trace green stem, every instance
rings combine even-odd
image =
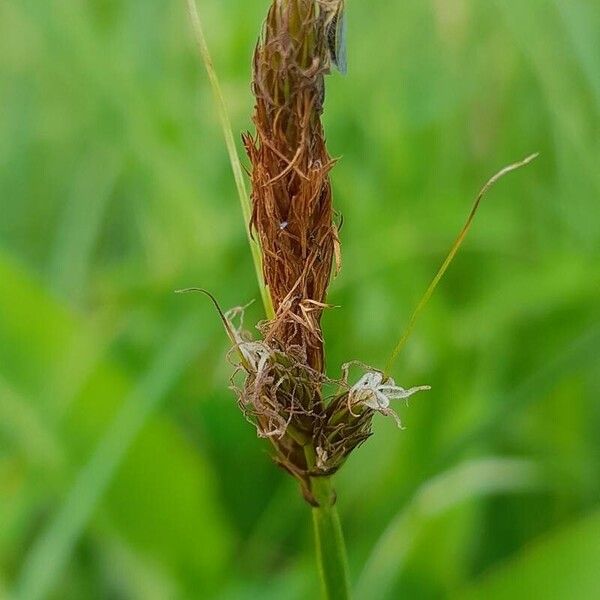
[[[341,523],[335,502],[335,495],[330,477],[312,477],[311,482],[311,490],[314,497],[319,506],[312,509],[315,540],[317,559],[323,597],[326,600],[347,600],[351,597],[350,590],[349,571],[343,534]],[[307,448],[307,459],[312,463],[310,453]]]

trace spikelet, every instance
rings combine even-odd
[[[326,42],[324,14],[316,0],[275,0],[272,4],[254,55],[252,88],[256,99],[254,118],[256,135],[245,134],[244,141],[252,167],[252,227],[262,247],[264,277],[270,293],[276,317],[264,334],[286,352],[292,348],[306,355],[306,365],[319,373],[324,368],[323,345],[320,322],[325,303],[337,241],[337,231],[333,221],[332,197],[329,173],[334,163],[326,149],[321,119],[324,99],[324,77],[331,65]]]

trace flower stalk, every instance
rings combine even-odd
[[[322,596],[329,600],[345,600],[351,597],[349,571],[341,522],[334,501],[335,494],[330,477],[322,477],[313,482],[313,493],[319,503],[319,507],[313,507],[312,512],[317,561],[321,583]]]

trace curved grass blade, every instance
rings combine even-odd
[[[491,187],[506,175],[527,165],[540,155],[535,153],[520,161],[507,166],[491,177],[481,189],[476,198],[472,208],[464,225],[458,236],[452,246],[446,258],[413,312],[405,329],[393,351],[385,367],[384,374],[389,375],[394,366],[395,362],[405,345],[413,331],[419,316],[429,301],[438,285],[458,252],[471,228],[475,217],[482,201]]]
[[[208,297],[215,308],[224,327],[226,333],[233,347],[237,349],[242,366],[248,371],[250,371],[250,367],[243,351],[240,346],[241,342],[240,336],[237,335],[226,315],[214,295],[210,292],[203,288],[193,287],[184,289],[177,290],[174,292],[179,294],[192,293],[200,293]]]

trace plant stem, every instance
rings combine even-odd
[[[350,596],[350,590],[349,571],[345,545],[341,523],[335,502],[335,495],[330,477],[312,477],[311,482],[311,491],[319,506],[312,507],[312,513],[318,566],[321,582],[322,593],[325,600],[348,600]],[[306,453],[309,465],[313,464],[312,448],[305,447]]]
[[[323,596],[326,600],[346,600],[350,598],[349,570],[347,562],[346,551],[340,519],[334,501],[334,493],[329,477],[313,478],[312,492],[320,506],[312,508],[313,519],[317,558]]]

